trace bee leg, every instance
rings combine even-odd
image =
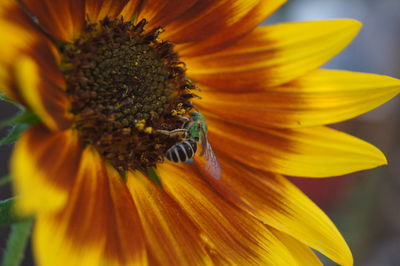
[[[194,164],[194,160],[192,159],[185,161],[185,163],[192,164]]]
[[[189,122],[190,120],[190,118],[183,116],[178,116],[176,117],[185,122]]]
[[[181,127],[182,128],[186,128],[187,124],[189,123],[191,119],[187,117],[183,116],[177,116],[177,118],[179,118],[182,122],[183,123]]]
[[[177,137],[181,136],[182,137],[186,135],[187,131],[187,129],[176,129],[171,131],[163,130],[155,130],[156,133],[158,133],[166,135],[170,137]]]

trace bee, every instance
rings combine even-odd
[[[176,144],[171,147],[166,153],[166,158],[171,161],[178,163],[179,162],[187,162],[191,160],[194,156],[197,151],[197,143],[196,141],[192,139],[188,139],[188,140],[183,141]]]
[[[190,118],[182,117],[185,121],[183,128],[171,131],[159,130],[157,132],[171,136],[184,135],[185,140],[175,144],[166,152],[166,158],[171,161],[176,162],[188,162],[193,161],[194,156],[196,153],[198,148],[198,144],[201,143],[202,147],[200,155],[205,157],[205,163],[203,167],[214,178],[219,179],[221,175],[221,168],[219,163],[210,143],[209,142],[207,136],[207,125],[204,116],[197,112],[190,113]]]

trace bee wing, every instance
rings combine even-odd
[[[200,154],[200,156],[204,156],[208,148],[208,146],[206,145],[211,145],[208,142],[208,140],[206,136],[204,134],[204,138],[203,136],[201,143],[202,147],[201,145],[202,148]]]
[[[202,133],[202,138],[201,142],[202,146],[202,150],[200,154],[200,156],[205,156],[205,161],[204,168],[213,178],[218,179],[221,177],[221,168],[217,158],[213,150],[211,145],[208,140],[207,135],[208,134],[204,131],[202,126],[200,126],[200,129]]]
[[[210,174],[213,178],[218,179],[221,177],[221,168],[217,158],[212,148],[210,143],[208,141],[206,137],[204,140],[206,146],[205,151],[205,161],[206,161],[204,166],[206,171]]]

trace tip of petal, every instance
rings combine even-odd
[[[365,162],[369,164],[367,170],[369,167],[369,169],[388,164],[387,158],[386,157],[382,151],[373,145],[371,144],[369,144],[370,146],[368,150],[365,150],[366,154],[368,152],[370,157],[370,161],[369,162]]]
[[[373,75],[377,77],[377,80],[379,77],[379,82],[386,87],[393,89],[395,92],[399,93],[400,91],[400,79],[394,78],[389,76],[376,74],[370,74],[368,75]]]
[[[337,19],[338,23],[339,23],[344,27],[342,28],[346,28],[354,30],[358,32],[362,27],[363,26],[362,22],[359,21],[354,19]]]
[[[387,165],[388,163],[386,156],[385,156],[378,148],[377,151],[375,155],[377,155],[377,161],[376,159],[377,165],[375,166]]]
[[[336,20],[332,20],[332,22],[336,23],[337,29],[342,29],[344,33],[346,30],[352,38],[355,38],[353,37],[357,36],[363,25],[360,21],[352,19],[338,19]]]
[[[346,253],[346,257],[345,255],[343,263],[342,265],[345,266],[351,266],[355,263],[354,262],[353,256],[350,250],[349,251],[347,255]]]

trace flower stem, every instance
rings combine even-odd
[[[11,226],[11,231],[10,236],[8,240],[6,249],[4,252],[2,260],[2,266],[19,266],[23,259],[25,251],[26,246],[30,236],[33,219],[26,220],[16,223]]]

